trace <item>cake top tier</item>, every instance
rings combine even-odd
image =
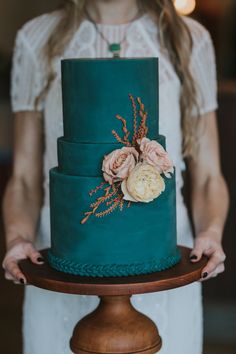
[[[116,59],[68,59],[62,60],[62,81],[64,135],[67,140],[79,142],[95,143],[112,143],[117,141],[112,133],[112,129],[120,134],[122,127],[122,123],[115,117],[118,115],[126,119],[128,129],[133,133],[133,106],[129,95],[132,95],[137,105],[137,110],[139,110],[137,99],[139,96],[146,109],[145,110],[148,114],[147,122],[148,130],[148,138],[155,139],[158,135],[158,58],[131,58],[129,59],[120,58]]]

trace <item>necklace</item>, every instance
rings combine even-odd
[[[101,37],[107,44],[108,48],[108,51],[112,53],[114,58],[120,57],[121,47],[121,46],[126,39],[127,33],[128,30],[131,25],[141,14],[141,9],[139,9],[137,13],[133,19],[129,22],[125,29],[125,32],[123,38],[118,42],[109,42],[109,40],[105,37],[103,33],[99,28],[97,24],[91,17],[87,10],[88,9],[85,9],[85,13],[88,20],[92,22],[97,32]]]

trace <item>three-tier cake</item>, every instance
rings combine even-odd
[[[51,248],[48,254],[50,265],[57,270],[77,275],[103,277],[137,275],[164,270],[176,264],[180,259],[176,238],[176,213],[175,172],[170,158],[165,150],[165,137],[159,135],[158,94],[158,58],[133,59],[70,59],[62,61],[62,83],[64,136],[58,139],[58,166],[50,170],[50,206],[51,228]]]

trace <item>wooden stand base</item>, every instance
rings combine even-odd
[[[207,258],[203,257],[198,263],[190,263],[189,257],[191,250],[188,248],[179,246],[182,256],[181,262],[174,267],[165,271],[144,275],[128,277],[106,278],[101,278],[83,277],[70,275],[59,272],[53,269],[46,263],[43,265],[36,265],[27,260],[19,261],[19,265],[26,278],[28,283],[44,289],[71,294],[92,295],[96,295],[100,296],[100,304],[94,311],[83,318],[79,321],[74,330],[70,344],[72,351],[76,354],[147,354],[154,354],[160,350],[161,346],[161,339],[156,326],[152,320],[134,309],[130,301],[131,295],[165,290],[174,288],[189,284],[200,279],[202,271],[207,262]],[[46,260],[47,258],[47,249],[41,252]]]
[[[135,310],[130,301],[130,296],[102,296],[99,306],[91,313],[83,318],[77,325],[74,330],[73,336],[70,343],[71,349],[75,354],[102,353],[113,353],[126,354],[130,353],[153,354],[159,351],[161,347],[161,340],[156,326],[153,321],[141,313]]]

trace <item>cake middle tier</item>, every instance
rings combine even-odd
[[[58,170],[63,173],[70,175],[85,176],[92,176],[90,177],[102,176],[102,163],[104,156],[108,154],[116,149],[119,149],[125,146],[120,143],[80,143],[68,141],[64,137],[60,137],[57,141],[58,157]],[[162,145],[165,150],[165,137],[160,135],[159,135],[156,141]]]

